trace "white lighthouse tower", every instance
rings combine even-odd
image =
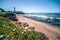
[[[15,6],[14,8],[14,12],[16,12]]]

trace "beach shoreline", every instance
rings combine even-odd
[[[33,20],[34,20],[45,23],[53,26],[56,27],[60,28],[60,24],[56,24],[55,22],[53,23],[50,21],[49,23],[47,19],[45,20],[40,20],[29,17],[23,16],[24,17],[29,18]],[[58,20],[60,20],[59,18]],[[51,20],[51,19],[50,18],[50,20]],[[52,19],[52,21],[53,21],[53,20]],[[55,24],[54,25],[54,23],[55,23]]]
[[[38,21],[28,18],[21,16],[17,14],[16,15],[16,16],[19,22],[21,22],[28,23],[30,27],[35,27],[35,31],[41,32],[45,34],[49,39],[50,40],[59,40],[58,37],[60,38],[59,34],[60,35],[59,29],[60,31],[60,28],[54,27],[53,26],[43,22]]]

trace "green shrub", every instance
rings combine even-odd
[[[24,40],[48,40],[48,39],[43,33],[34,31],[28,31],[28,32],[24,34]]]
[[[6,14],[6,12],[0,12],[0,16],[3,16],[3,18]]]
[[[13,12],[0,12],[0,16],[5,17],[7,13],[8,14],[17,14]]]

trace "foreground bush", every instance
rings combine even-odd
[[[8,20],[6,18],[0,17],[0,40],[48,40],[48,39],[43,33],[34,31],[33,30],[29,31],[28,30],[24,31],[22,30],[26,30],[21,27],[17,28],[19,27],[17,27]]]
[[[28,31],[28,32],[24,34],[24,40],[48,40],[48,39],[43,33],[34,31]]]

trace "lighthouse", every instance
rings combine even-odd
[[[15,6],[14,8],[14,12],[16,12]]]

